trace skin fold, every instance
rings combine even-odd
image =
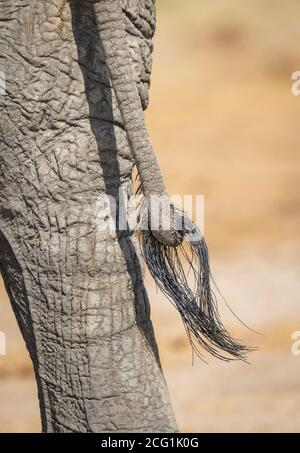
[[[43,432],[175,432],[177,427],[162,371],[150,317],[149,303],[143,282],[143,265],[132,229],[111,231],[97,229],[97,220],[102,211],[101,196],[108,195],[117,202],[120,188],[130,197],[133,165],[137,165],[145,196],[165,190],[144,122],[143,109],[147,107],[151,65],[152,39],[155,28],[155,5],[153,0],[46,0],[0,0],[1,15],[0,30],[0,69],[6,75],[6,94],[0,97],[0,262],[1,271],[10,300],[33,363],[37,383]]]

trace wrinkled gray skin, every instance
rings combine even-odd
[[[99,195],[108,194],[117,200],[119,186],[130,196],[133,163],[137,163],[142,181],[153,180],[153,174],[134,146],[134,137],[127,135],[124,116],[116,86],[111,84],[110,69],[104,62],[111,57],[100,23],[103,1],[84,0],[0,0],[0,70],[6,73],[7,96],[0,96],[0,258],[1,270],[10,299],[34,366],[40,403],[43,432],[174,432],[177,428],[161,368],[149,313],[149,304],[143,282],[142,264],[133,231],[103,231],[97,227],[97,216],[103,207],[99,201]],[[128,71],[132,71],[142,106],[147,107],[153,33],[155,25],[154,0],[122,0],[122,19],[131,56]],[[140,120],[141,110],[134,97],[127,113]],[[125,58],[122,50],[114,55],[114,65],[121,68]],[[116,0],[106,0],[106,6]]]

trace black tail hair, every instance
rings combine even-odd
[[[145,200],[140,203],[140,243],[143,256],[153,278],[159,287],[180,313],[193,351],[203,360],[203,355],[199,345],[214,356],[222,360],[227,361],[238,359],[246,361],[246,355],[251,349],[230,336],[220,320],[217,304],[217,298],[211,287],[212,282],[207,245],[199,229],[183,212],[176,208],[177,214],[181,215],[185,241],[177,247],[168,246],[158,241],[152,233],[148,221],[148,209]],[[191,272],[193,274],[194,288],[189,287],[188,277]],[[183,264],[184,260],[189,270],[185,271]]]

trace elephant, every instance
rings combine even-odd
[[[208,285],[210,271],[203,239],[191,251],[202,259],[204,289],[198,306],[188,291],[174,290],[179,276],[165,266],[171,249],[181,246],[185,233],[177,225],[178,211],[170,204],[162,204],[161,217],[171,214],[172,221],[169,228],[143,232],[142,252],[133,227],[109,229],[96,227],[103,212],[101,194],[118,203],[122,192],[127,202],[133,193],[132,173],[136,165],[144,200],[148,201],[152,195],[168,196],[148,133],[143,112],[148,105],[156,15],[155,0],[21,0],[1,0],[0,67],[6,78],[6,91],[0,98],[0,176],[0,269],[10,301],[33,364],[37,386],[43,432],[177,432],[177,426],[162,369],[150,315],[150,306],[144,283],[144,257],[152,274],[166,293],[172,296],[183,319],[190,329],[190,338],[194,337],[208,350],[221,358],[212,344],[241,359],[247,348],[231,339],[218,321]],[[161,254],[162,259],[153,260],[153,255]]]

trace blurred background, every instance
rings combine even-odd
[[[222,301],[220,311],[230,332],[249,344],[261,348],[249,356],[250,364],[221,362],[207,356],[208,364],[196,359],[193,365],[191,351],[179,315],[156,289],[148,275],[146,281],[152,307],[152,316],[166,378],[181,432],[277,432],[300,431],[300,356],[292,354],[292,333],[300,330],[300,193],[299,189],[300,171],[300,135],[299,130],[300,98],[291,94],[292,73],[300,69],[300,2],[293,0],[157,0],[158,16],[150,105],[146,118],[170,194],[203,194],[205,198],[205,235],[210,250],[212,270],[219,287],[234,311],[245,323],[263,335],[254,334],[237,321]],[[0,432],[39,432],[40,428],[36,389],[31,365],[1,282],[0,289],[0,330],[6,333],[7,356],[0,356]]]

